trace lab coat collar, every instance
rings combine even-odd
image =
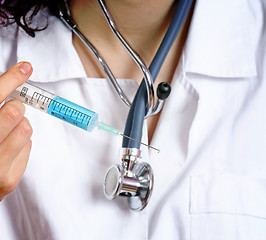
[[[254,23],[257,17],[254,13],[254,9],[250,7],[255,5],[248,2],[252,0],[227,0],[219,1],[197,0],[195,7],[186,45],[184,51],[184,63],[185,71],[189,73],[194,73],[216,77],[230,78],[247,77],[256,76],[256,39],[258,39],[256,35],[258,26]]]
[[[35,38],[30,37],[24,32],[21,29],[18,34],[17,59],[18,61],[29,61],[33,66],[34,71],[30,79],[37,82],[52,82],[60,80],[75,78],[82,78],[86,77],[86,74],[80,59],[72,43],[72,33],[58,18],[51,16],[48,19],[48,26],[46,30],[37,32]]]
[[[255,23],[255,17],[250,10],[250,4],[247,2],[252,0],[227,0],[219,1],[197,0],[194,11],[188,37],[184,51],[184,63],[185,71],[189,73],[196,73],[210,76],[231,78],[256,76],[255,51],[256,41],[255,30],[258,26]],[[79,57],[72,43],[72,33],[60,20],[55,17],[49,17],[48,21],[49,25],[45,31],[37,32],[35,39],[27,35],[21,30],[18,34],[17,61],[30,61],[33,65],[34,71],[30,80],[41,82],[51,82],[64,79],[77,78],[85,78],[86,74]],[[49,61],[54,57],[57,61]],[[238,12],[234,11],[238,8]]]

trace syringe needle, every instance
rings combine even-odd
[[[104,131],[115,134],[116,135],[120,135],[134,141],[146,146],[149,148],[156,150],[159,154],[160,150],[156,148],[144,143],[130,137],[125,135],[122,133],[121,133],[116,129],[102,122],[98,122],[97,127],[98,125],[98,129],[104,130]]]
[[[156,150],[159,154],[160,150],[156,148],[144,143],[130,137],[123,134],[124,133],[119,133],[120,135],[134,141],[146,146],[149,148],[151,148],[155,150]]]

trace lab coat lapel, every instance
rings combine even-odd
[[[87,76],[78,55],[72,43],[72,32],[57,18],[52,16],[48,18],[48,28],[44,31],[36,32],[35,38],[30,37],[24,32],[21,29],[18,34],[17,61],[29,61],[33,66],[34,71],[30,79],[39,82],[51,82],[64,79],[77,78],[83,78]],[[53,58],[53,61],[49,60]]]
[[[255,53],[256,40],[255,29],[260,26],[255,25],[255,18],[260,17],[254,15],[247,0],[229,0],[219,1],[199,0],[196,3],[185,49],[185,72],[194,73],[216,77],[230,78],[241,77],[247,77],[256,76]]]
[[[248,4],[253,0],[217,1],[199,0],[196,5],[188,37],[184,51],[184,71],[188,80],[195,87],[199,94],[199,103],[197,113],[190,130],[189,149],[188,155],[186,161],[196,160],[195,150],[202,139],[199,129],[201,129],[199,113],[205,112],[201,103],[203,98],[201,88],[207,88],[207,86],[203,86],[199,80],[202,78],[211,81],[219,81],[219,79],[233,83],[237,79],[250,79],[257,76],[256,55],[257,54],[256,47],[258,45],[260,29],[262,26],[258,25],[258,21],[254,18],[260,18],[260,10],[251,9],[250,6],[254,8],[260,8],[259,3],[255,4]],[[236,13],[234,9],[240,9]],[[254,11],[258,15],[253,15]],[[211,89],[205,89],[207,92]],[[262,24],[265,21],[261,20]],[[205,94],[211,94],[210,92]]]

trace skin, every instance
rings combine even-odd
[[[159,0],[147,0],[145,1],[131,0],[126,1],[122,0],[116,1],[107,1],[109,9],[121,32],[127,40],[148,65],[150,63],[165,33],[167,27],[174,13],[174,0],[163,1]],[[108,26],[97,1],[93,0],[72,0],[70,3],[71,12],[74,19],[85,36],[99,49],[117,78],[130,78],[136,80],[139,84],[142,79],[142,74],[134,62],[116,38]],[[75,35],[73,41],[82,61],[89,77],[104,77],[104,74],[93,57],[92,59],[88,48],[87,50]]]
[[[106,2],[122,34],[143,59],[148,67],[152,60],[156,52],[171,20],[176,7],[177,1],[171,0],[115,0]],[[0,201],[9,193],[16,188],[22,177],[27,165],[32,144],[30,138],[32,134],[32,128],[28,120],[24,117],[25,109],[24,105],[18,100],[12,100],[4,104],[0,111]],[[135,63],[115,37],[108,26],[104,17],[96,0],[70,0],[70,7],[73,18],[76,22],[83,33],[95,46],[101,53],[117,78],[130,78],[140,83],[143,77]],[[0,77],[0,103],[4,101],[9,95],[13,91],[30,77],[32,69],[30,64],[25,62],[16,64]],[[157,83],[165,81],[170,83],[179,60],[186,37],[191,15],[190,13],[181,31],[169,53],[157,78]],[[73,36],[73,44],[82,62],[88,77],[105,77],[97,62],[86,47],[81,43],[77,37]],[[148,118],[149,140],[151,140],[159,118],[159,113],[158,115]]]
[[[25,170],[29,157],[31,146],[31,142],[30,138],[32,134],[32,129],[28,119],[24,118],[25,107],[19,100],[11,100],[4,105],[0,110],[0,182],[0,201],[17,186]],[[8,97],[11,92],[26,81],[32,73],[31,65],[27,63],[22,67],[23,63],[18,63],[12,67],[0,77],[0,102],[2,102]]]

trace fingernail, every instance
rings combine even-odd
[[[22,73],[26,75],[27,74],[31,71],[32,67],[31,66],[28,62],[23,62],[20,66],[19,68]]]

